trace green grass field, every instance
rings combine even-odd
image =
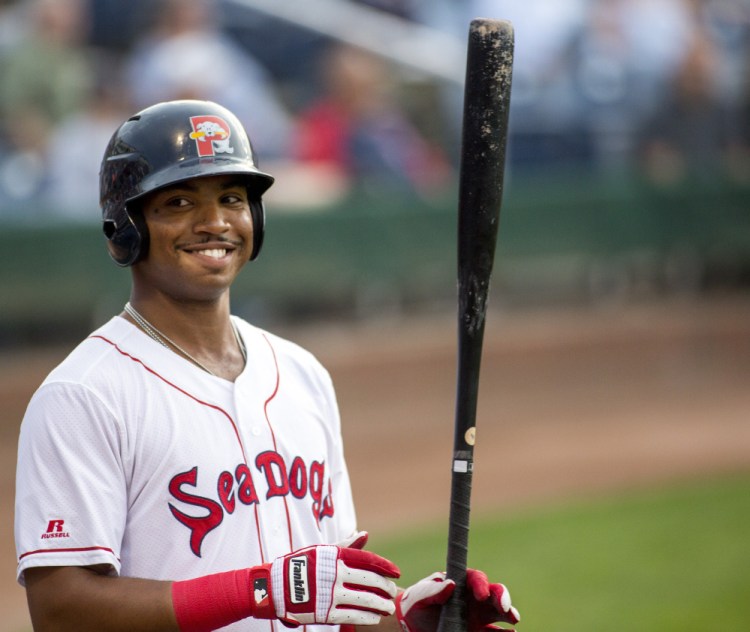
[[[491,578],[507,583],[522,617],[518,632],[619,632],[681,632],[711,630],[745,632],[750,629],[750,474],[624,494],[600,500],[499,516],[473,515],[468,565],[485,570]],[[399,583],[405,586],[444,565],[447,524],[428,532],[413,532],[395,539],[371,540],[372,549],[398,562],[405,574]]]

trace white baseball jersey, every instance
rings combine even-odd
[[[297,548],[318,543],[336,543],[355,531],[356,523],[349,478],[343,455],[338,408],[329,374],[308,352],[289,342],[233,317],[247,348],[247,365],[235,383],[210,375],[152,339],[126,320],[116,316],[80,344],[48,377],[33,396],[21,426],[17,475],[15,527],[19,583],[26,568],[41,566],[109,564],[114,575],[177,580],[266,563]],[[244,620],[226,630],[286,630],[279,622]]]

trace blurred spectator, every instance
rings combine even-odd
[[[5,51],[1,68],[3,89],[0,93],[0,110],[5,118],[30,114],[30,110],[42,121],[54,123],[80,106],[90,86],[91,73],[85,48],[85,39],[87,31],[87,15],[84,0],[29,0],[24,4],[27,29],[22,38],[10,49]]]
[[[514,97],[525,99],[526,90],[533,91],[536,86],[549,83],[553,74],[559,71],[559,65],[575,36],[583,27],[590,4],[590,0],[559,0],[553,3],[546,0],[526,0],[522,3],[515,0],[473,0],[467,4],[460,21],[462,39],[466,37],[469,21],[477,16],[511,20],[515,33],[514,87],[525,93],[519,96],[514,91]]]
[[[585,29],[576,45],[575,72],[576,86],[581,99],[581,115],[591,136],[594,162],[601,168],[614,172],[620,172],[631,165],[635,154],[635,140],[639,130],[657,107],[665,88],[678,70],[687,52],[696,27],[694,18],[686,0],[600,0],[590,7]]]
[[[235,111],[248,129],[261,159],[296,184],[283,189],[293,205],[336,201],[353,188],[374,194],[413,192],[421,196],[441,195],[452,184],[450,160],[458,157],[463,86],[458,83],[405,84],[382,59],[335,42],[314,31],[223,0],[0,0],[0,213],[42,199],[62,215],[88,217],[95,200],[91,179],[108,134],[125,111],[180,97],[213,99]],[[469,20],[481,16],[511,19],[516,37],[508,165],[537,171],[571,165],[618,174],[635,163],[660,182],[681,182],[697,173],[702,178],[718,172],[750,182],[750,1],[744,0],[474,0],[354,0],[359,3],[450,32],[465,42]],[[104,49],[121,57],[125,69],[122,87],[108,70],[94,82],[92,67],[109,68],[112,60],[101,55]],[[434,106],[438,89],[444,96],[439,113]],[[298,122],[289,112],[300,111]]]
[[[253,141],[255,148],[261,156],[270,159],[286,155],[290,128],[290,119],[286,108],[276,96],[274,85],[264,68],[224,33],[220,27],[220,5],[214,0],[160,0],[157,18],[151,30],[138,41],[131,56],[128,73],[128,88],[137,109],[160,101],[183,98],[205,99],[215,101],[233,111],[243,123]]]
[[[329,40],[326,36],[316,31],[286,20],[281,20],[259,10],[254,10],[250,4],[224,1],[222,5],[222,30],[239,46],[250,54],[268,73],[272,77],[275,90],[281,101],[294,111],[311,97],[313,88],[311,79],[314,75],[316,60],[320,54],[328,45]]]
[[[103,51],[97,51],[93,57],[95,73],[94,88],[88,100],[81,109],[65,119],[52,132],[45,158],[48,176],[43,193],[47,209],[59,216],[79,220],[95,222],[100,220],[99,207],[99,170],[104,152],[113,131],[133,112],[123,88],[120,60]]]
[[[696,12],[700,17],[710,38],[716,47],[718,71],[714,81],[718,98],[727,118],[728,142],[727,167],[729,177],[746,185],[750,184],[750,2],[733,0],[694,0]]]
[[[321,60],[321,95],[299,114],[294,157],[312,167],[327,169],[329,173],[363,192],[378,195],[393,193],[415,193],[428,197],[441,194],[450,183],[449,168],[443,152],[420,133],[399,103],[394,78],[386,62],[362,50],[343,45],[334,45]]]
[[[25,3],[21,0],[0,0],[0,60],[9,51],[16,47],[26,36],[27,24],[25,17]]]
[[[27,201],[37,195],[44,177],[43,160],[47,139],[52,128],[65,117],[76,111],[86,99],[90,89],[91,72],[85,49],[86,21],[86,9],[83,0],[28,0],[24,6],[28,26],[24,37],[11,49],[5,52],[0,69],[0,114],[2,121],[3,158],[0,164],[0,196],[2,203],[11,206]]]
[[[153,24],[159,10],[159,3],[152,0],[88,0],[90,28],[89,41],[90,45],[98,49],[105,49],[111,52],[127,53],[141,34]]]
[[[673,77],[666,87],[663,100],[642,133],[642,159],[647,175],[655,182],[661,184],[679,184],[689,181],[715,181],[731,172],[730,159],[743,143],[738,118],[732,107],[733,100],[728,99],[722,83],[725,60],[722,50],[704,18],[700,5],[695,4],[697,28],[692,35],[687,51]]]
[[[510,119],[509,162],[514,168],[534,169],[571,163],[588,163],[591,158],[591,145],[581,113],[581,99],[574,81],[574,47],[585,26],[591,0],[559,0],[553,3],[546,0],[473,0],[465,5],[459,21],[461,28],[460,37],[465,40],[470,20],[476,17],[508,19],[513,23],[515,35],[515,49]]]
[[[511,166],[533,169],[570,165],[616,171],[628,165],[633,159],[633,137],[655,107],[665,84],[674,73],[685,51],[693,26],[692,16],[684,0],[563,0],[553,3],[543,0],[472,0],[461,18],[462,27],[478,15],[512,20],[515,30],[515,52],[509,152]]]

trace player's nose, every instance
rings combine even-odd
[[[201,232],[222,233],[229,230],[230,224],[228,215],[230,211],[226,209],[219,203],[215,201],[203,201],[197,209],[195,227],[196,232]]]

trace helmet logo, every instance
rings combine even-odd
[[[234,148],[229,145],[229,141],[231,134],[229,125],[220,117],[211,115],[204,115],[200,116],[191,116],[190,120],[193,130],[190,134],[190,138],[195,140],[199,156],[213,156],[219,153],[234,153]]]

